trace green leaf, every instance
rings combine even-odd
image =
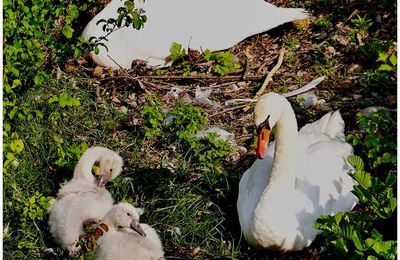
[[[392,54],[389,59],[390,63],[394,66],[398,65],[397,64],[397,58],[395,54]]]
[[[393,67],[389,66],[391,65],[385,64],[381,64],[378,68],[377,70],[380,71],[386,71],[388,72],[393,71]]]
[[[334,216],[336,224],[339,225],[340,222],[343,216],[343,212],[339,212]]]
[[[170,53],[171,53],[169,57],[172,61],[175,61],[181,58],[186,55],[186,53],[185,49],[183,49],[181,44],[174,42],[173,42],[170,48]]]
[[[18,139],[16,140],[15,140],[10,143],[10,147],[13,152],[20,153],[24,148],[24,144],[22,140]]]
[[[357,169],[362,170],[364,169],[364,163],[362,159],[361,158],[361,157],[354,155],[349,155],[347,159],[349,163]]]
[[[72,27],[68,25],[67,25],[63,28],[62,33],[67,39],[71,39],[73,35],[74,31]]]
[[[362,170],[357,170],[353,175],[356,181],[365,189],[367,189],[371,187],[372,186],[371,175],[369,173]]]
[[[14,153],[7,152],[6,157],[9,161],[10,159],[10,161],[15,159],[15,157]]]
[[[336,240],[331,241],[332,244],[341,251],[345,253],[349,252],[344,239],[343,238],[339,238]]]
[[[352,235],[351,238],[356,248],[361,251],[366,251],[368,248],[368,246],[366,246],[363,240],[359,231],[358,230],[354,230]]]
[[[38,74],[34,77],[34,81],[35,85],[40,86],[42,86],[44,81],[44,78],[42,74]]]
[[[396,176],[393,172],[389,172],[388,176],[386,178],[385,182],[386,186],[390,187],[391,186],[396,182]]]
[[[11,125],[8,123],[4,122],[3,125],[4,131],[6,132],[10,132],[11,130]]]
[[[359,198],[360,202],[360,203],[364,204],[368,202],[369,200],[370,194],[364,189],[360,186],[355,186],[353,187],[354,191],[354,194]]]
[[[81,51],[77,48],[75,48],[74,53],[74,58],[76,59],[80,57],[81,55]]]
[[[208,61],[212,60],[211,59],[212,53],[210,50],[206,49],[203,53],[204,58]]]
[[[388,54],[384,52],[380,52],[379,55],[378,60],[376,61],[381,61],[385,63],[386,63],[387,60],[389,56]]]
[[[56,96],[51,97],[48,101],[49,104],[51,104],[55,102],[58,102],[59,100],[60,99]]]
[[[19,110],[19,109],[15,107],[10,111],[9,116],[10,117],[8,118],[13,119]]]
[[[135,8],[135,4],[134,1],[126,1],[125,3],[125,7],[126,7],[128,12],[134,11],[132,10]]]

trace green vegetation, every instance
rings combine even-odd
[[[358,113],[357,116],[360,127],[363,131],[356,131],[348,135],[348,140],[355,146],[362,146],[365,148],[361,150],[373,165],[369,167],[376,168],[382,164],[386,164],[397,165],[397,154],[396,135],[394,135],[395,127],[395,121],[390,117],[390,113],[384,110],[380,110],[372,113],[368,116]]]
[[[315,222],[315,227],[323,231],[322,236],[326,236],[330,243],[329,246],[336,248],[331,252],[338,252],[340,255],[348,257],[361,257],[369,259],[395,259],[397,251],[397,241],[384,239],[383,235],[377,228],[376,223],[381,220],[391,219],[396,209],[397,203],[393,189],[396,182],[396,175],[391,171],[383,182],[377,177],[372,177],[369,173],[364,170],[364,164],[361,158],[357,156],[351,156],[347,159],[355,167],[355,171],[349,172],[358,183],[354,188],[354,193],[359,199],[359,204],[367,209],[362,212],[352,212],[344,214],[341,211],[334,216],[322,216]]]
[[[214,53],[206,49],[200,56],[193,59],[197,60],[200,59],[204,59],[205,61],[212,62],[212,70],[215,74],[223,76],[241,67],[239,63],[235,63],[234,58],[231,53],[227,52],[218,52]],[[183,48],[181,44],[173,42],[171,46],[169,60],[174,62],[176,64],[180,62],[184,69],[184,75],[189,75],[196,72],[205,72],[191,61],[191,57],[186,54],[186,50]]]
[[[208,180],[209,186],[219,179],[219,174],[227,174],[221,167],[221,160],[232,152],[232,149],[227,141],[222,140],[216,133],[209,133],[205,139],[201,139],[195,135],[200,131],[204,129],[207,119],[202,110],[198,107],[185,104],[178,100],[174,106],[165,117],[160,110],[160,101],[153,97],[147,97],[152,104],[151,106],[145,106],[141,111],[144,118],[145,132],[144,136],[159,139],[159,145],[163,145],[170,148],[174,146],[177,151],[176,156],[178,159],[183,160],[182,165],[191,165],[195,167],[191,169],[183,169],[189,173],[194,170],[197,174],[201,174]]]

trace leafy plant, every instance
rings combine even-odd
[[[29,200],[24,203],[23,214],[22,212],[21,218],[22,226],[27,225],[27,221],[43,220],[47,213],[47,210],[51,205],[50,201],[54,198],[52,197],[45,197],[40,193],[37,191],[34,195],[29,198]]]
[[[293,37],[287,38],[283,37],[282,40],[282,41],[287,49],[290,50],[292,50],[297,47],[296,46],[300,45],[299,39],[297,37]]]
[[[156,137],[161,135],[162,134],[162,130],[164,119],[164,115],[160,109],[161,105],[160,101],[157,99],[150,96],[147,96],[147,100],[152,104],[150,105],[144,106],[140,111],[144,119],[145,137],[150,138]]]
[[[239,69],[241,67],[240,64],[235,63],[234,61],[234,57],[228,52],[218,52],[214,53],[208,50],[207,50],[203,52],[203,55],[206,61],[214,61],[215,65],[213,71],[218,74],[222,76],[225,75],[235,69]]]
[[[174,133],[174,137],[179,140],[188,140],[195,135],[197,131],[203,129],[207,119],[204,113],[200,107],[185,104],[178,100],[177,102],[169,114],[173,117],[173,122],[170,126],[170,132]]]
[[[370,19],[368,19],[366,13],[365,15],[361,17],[358,14],[356,19],[351,19],[351,21],[355,26],[357,34],[358,37],[362,39],[362,40],[367,38],[369,28],[373,25],[373,21]]]
[[[55,96],[49,99],[48,102],[50,104],[54,103],[58,103],[61,108],[62,106],[62,108],[67,106],[72,107],[81,105],[79,99],[72,97],[71,97],[66,93],[61,93],[59,97]]]
[[[330,17],[322,17],[322,18],[316,21],[314,25],[317,29],[325,30],[328,29],[332,28],[332,24],[333,26],[331,19],[328,18]]]
[[[202,56],[198,55],[197,59],[203,58],[207,61],[213,62],[213,72],[221,76],[225,75],[233,70],[241,67],[241,65],[234,62],[234,57],[228,52],[212,52],[206,49],[202,54]],[[185,49],[183,48],[181,44],[174,42],[171,46],[170,50],[170,54],[167,59],[175,62],[182,61],[181,65],[183,65],[184,75],[189,75],[193,72],[201,72],[201,69],[190,61],[190,57],[186,58],[187,54]],[[189,57],[190,55],[190,49],[189,51]]]
[[[186,51],[182,46],[181,44],[174,42],[173,42],[170,48],[170,54],[168,57],[168,59],[173,61],[174,62],[175,62],[181,59],[186,56]]]
[[[87,150],[88,147],[86,143],[83,142],[80,146],[76,145],[69,146],[65,144],[64,140],[61,136],[57,135],[53,135],[53,139],[56,147],[56,152],[54,157],[55,163],[57,166],[62,167],[66,166],[71,169],[73,168],[72,162],[76,161],[80,157],[83,152]]]
[[[353,133],[349,134],[347,140],[351,142],[355,146],[362,144],[366,149],[365,153],[367,158],[371,159],[372,167],[375,168],[383,164],[397,164],[397,150],[395,128],[394,130],[395,121],[390,117],[390,113],[384,110],[381,110],[371,113],[368,117],[358,112],[357,117],[360,127],[364,131],[354,131]]]
[[[385,71],[389,72],[394,71],[394,73],[397,69],[397,58],[395,54],[393,52],[391,55],[385,52],[380,52],[379,55],[378,60],[376,61],[381,62],[384,64],[380,64],[377,70],[380,71]]]
[[[355,257],[361,257],[369,259],[376,259],[380,258],[389,259],[395,259],[397,248],[397,242],[392,240],[384,240],[383,236],[376,228],[376,221],[383,219],[387,219],[393,216],[397,205],[397,201],[394,195],[393,187],[396,181],[396,177],[394,173],[390,172],[384,182],[377,177],[374,177],[364,170],[364,164],[361,158],[357,156],[349,156],[348,160],[350,164],[354,166],[355,170],[348,173],[358,182],[354,187],[354,193],[359,199],[359,204],[365,207],[365,211],[354,213],[353,212],[345,213],[340,212],[333,216],[322,216],[316,220],[314,227],[322,231],[322,235],[329,238],[330,243],[341,255]]]
[[[171,122],[165,123],[159,100],[149,97],[148,98],[152,105],[146,106],[140,111],[144,118],[145,132],[145,136],[149,138],[154,138],[163,134],[163,138],[157,141],[162,141],[165,146],[175,146],[174,150],[185,151],[176,154],[187,163],[183,165],[190,164],[194,165],[194,170],[204,174],[208,178],[214,180],[220,175],[224,173],[221,167],[221,160],[232,152],[232,148],[228,142],[221,139],[217,134],[213,133],[209,134],[207,138],[201,139],[195,135],[206,126],[207,119],[200,107],[185,104],[178,100],[174,106],[169,112],[166,117]]]

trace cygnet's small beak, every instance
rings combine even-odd
[[[133,220],[130,225],[130,227],[134,230],[139,234],[144,237],[146,237],[146,234],[142,228],[137,220]]]
[[[102,172],[100,174],[100,178],[97,186],[98,188],[102,188],[105,187],[106,183],[110,180],[111,173],[106,171],[107,170],[102,170]]]
[[[258,136],[257,149],[256,154],[257,158],[262,159],[266,156],[267,152],[268,143],[269,141],[270,131],[267,129],[262,129],[259,135]]]

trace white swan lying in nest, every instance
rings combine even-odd
[[[254,116],[258,134],[258,141],[257,154],[259,158],[242,176],[239,186],[239,194],[237,206],[241,228],[248,243],[254,247],[284,251],[299,250],[310,245],[318,233],[313,227],[314,221],[322,214],[330,215],[342,211],[349,211],[357,204],[357,199],[351,192],[355,182],[347,173],[351,167],[347,161],[347,157],[352,154],[353,148],[344,140],[344,122],[339,112],[330,112],[314,123],[308,124],[298,131],[295,115],[289,102],[283,97],[274,93],[268,93],[260,98],[255,107]],[[275,142],[268,145],[269,132],[276,127]]]
[[[104,217],[101,222],[107,226],[108,231],[104,232],[102,236],[97,239],[97,244],[95,248],[95,259],[102,260],[136,260],[156,260],[163,259],[164,253],[160,239],[157,233],[153,228],[146,224],[139,224],[139,214],[136,208],[127,203],[119,203],[112,208]]]
[[[155,66],[160,65],[165,65],[166,59],[170,54],[171,43],[176,42],[193,49],[215,51],[227,49],[244,39],[250,36],[267,31],[280,25],[292,21],[306,19],[307,15],[303,9],[293,8],[279,8],[262,0],[154,0],[148,1],[136,0],[136,8],[143,8],[147,17],[147,21],[142,29],[136,30],[131,27],[124,27],[110,34],[107,41],[102,41],[108,46],[108,51],[100,45],[100,53],[96,55],[92,53],[92,57],[96,64],[119,69],[119,65],[124,68],[130,68],[132,61],[136,59],[147,60],[149,65]],[[95,25],[100,19],[117,18],[117,9],[124,6],[125,1],[117,0],[112,0],[85,28],[82,35],[87,41],[91,36],[99,37],[105,35],[102,23]],[[111,60],[108,55],[115,61]]]
[[[56,240],[64,250],[68,250],[72,256],[80,249],[75,245],[82,230],[82,225],[84,221],[91,220],[98,221],[113,207],[113,200],[110,193],[105,188],[105,184],[110,180],[114,179],[122,171],[123,161],[121,157],[116,153],[104,147],[94,147],[86,150],[80,159],[74,170],[73,178],[61,187],[57,195],[56,199],[52,201],[52,206],[49,211],[50,215],[49,219],[50,231]],[[99,162],[100,172],[98,182],[92,173],[92,168],[95,162]]]

